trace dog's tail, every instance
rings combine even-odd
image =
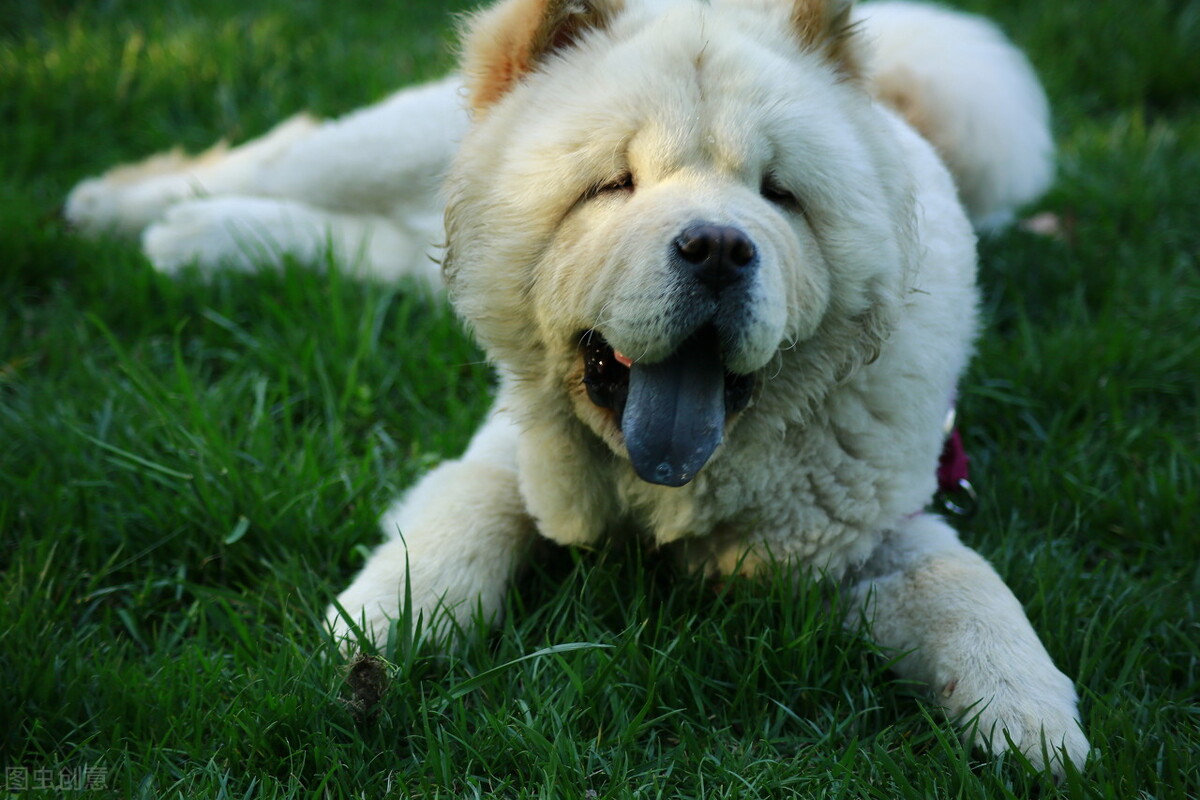
[[[1037,198],[1050,186],[1055,168],[1047,98],[1027,59],[993,24],[979,17],[921,4],[892,0],[861,5],[856,14],[870,56],[866,71],[877,97],[897,110],[936,147],[957,181],[960,196],[977,230],[1000,228],[1011,221],[1016,208]]]

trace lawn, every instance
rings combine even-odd
[[[993,16],[1029,51],[1051,94],[1061,158],[1058,186],[1028,213],[1053,212],[1062,223],[1059,237],[1013,230],[981,244],[986,328],[959,404],[981,509],[959,529],[1007,578],[1060,667],[1077,679],[1093,755],[1086,770],[1057,784],[1012,757],[989,760],[964,748],[918,691],[887,672],[887,655],[831,622],[830,599],[818,589],[797,592],[781,580],[711,586],[624,542],[589,552],[549,550],[508,595],[508,623],[446,655],[406,644],[420,632],[402,623],[382,674],[390,681],[374,708],[320,628],[321,614],[377,541],[376,516],[422,469],[458,453],[487,406],[491,375],[449,310],[408,287],[355,282],[322,265],[293,265],[276,274],[160,277],[128,241],[82,241],[63,227],[57,209],[75,181],[178,143],[196,151],[222,136],[240,142],[303,108],[334,116],[450,67],[454,3],[214,0],[6,0],[0,15],[0,759],[3,793],[119,797],[717,797],[974,798],[1025,797],[1193,798],[1200,795],[1200,424],[1196,401],[1200,366],[1200,6],[1191,0],[963,1]]]

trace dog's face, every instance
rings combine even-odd
[[[817,383],[861,356],[878,334],[870,323],[903,267],[904,181],[884,174],[891,160],[841,30],[848,6],[820,3],[653,4],[511,0],[476,18],[467,41],[467,68],[477,120],[450,179],[447,273],[455,301],[493,358],[520,380],[544,385],[544,375],[553,375],[575,415],[619,453],[627,453],[640,477],[655,484],[682,486],[708,461],[730,426],[782,367],[785,350],[805,356]]]

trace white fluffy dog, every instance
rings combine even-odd
[[[293,119],[253,143],[191,159],[169,154],[82,184],[70,196],[66,214],[78,227],[138,234],[156,267],[260,266],[287,253],[310,259],[326,247],[367,275],[436,277],[422,251],[445,235],[445,275],[453,300],[498,369],[501,384],[493,411],[463,456],[430,472],[383,519],[389,537],[339,600],[329,622],[340,633],[382,638],[407,592],[416,612],[465,625],[474,611],[493,616],[531,541],[539,535],[564,544],[590,544],[615,527],[638,530],[649,542],[674,548],[688,567],[719,574],[784,563],[802,576],[838,580],[880,644],[902,655],[896,670],[927,684],[940,705],[994,751],[1011,745],[1056,773],[1087,758],[1072,682],[1055,667],[1012,594],[988,564],[925,508],[933,494],[945,417],[975,333],[974,227],[996,226],[1044,189],[1052,175],[1046,101],[1024,58],[988,22],[931,7],[891,1],[853,9],[843,0],[505,0],[468,21],[461,78],[412,89],[336,122]],[[435,186],[448,170],[444,234]]]

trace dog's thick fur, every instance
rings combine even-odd
[[[160,268],[260,265],[286,253],[310,258],[325,247],[374,276],[433,275],[420,253],[442,235],[433,179],[448,168],[444,271],[454,302],[497,367],[501,381],[495,407],[463,456],[430,472],[382,520],[388,537],[329,614],[335,631],[381,637],[407,591],[417,612],[465,624],[478,609],[494,617],[507,585],[538,535],[563,544],[591,544],[616,527],[636,529],[698,571],[753,573],[769,562],[840,583],[878,642],[901,655],[896,670],[929,685],[937,701],[994,751],[1011,745],[1058,772],[1087,758],[1071,681],[1056,668],[1002,579],[939,518],[923,510],[932,497],[945,417],[976,333],[974,232],[1003,222],[1050,181],[1051,150],[1044,95],[1022,56],[985,21],[931,7],[889,1],[852,10],[847,0],[505,0],[469,19],[461,77],[413,89],[331,124],[296,117],[254,143],[193,158],[166,155],[79,185],[68,200],[67,215],[79,228],[141,233],[147,255]]]

